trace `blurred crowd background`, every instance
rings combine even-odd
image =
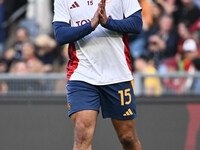
[[[68,49],[64,47],[59,47],[54,39],[53,34],[52,28],[53,6],[53,0],[15,0],[0,0],[0,63],[0,72],[8,72],[21,74],[28,73],[37,73],[58,72],[62,72],[66,69],[63,67],[66,63],[65,59],[67,59],[67,52],[63,52]]]
[[[129,39],[133,68],[134,72],[140,72],[146,74],[161,74],[183,72],[193,74],[200,71],[200,0],[139,0],[142,8],[143,26],[143,31],[138,35],[129,35]],[[0,0],[0,73],[15,73],[19,74],[36,73],[65,72],[65,65],[67,61],[68,45],[62,46],[58,46],[54,38],[52,29],[53,7],[53,0]],[[156,77],[148,77],[144,79],[145,93],[152,95],[158,95],[162,94],[163,86],[168,90],[177,94],[181,94],[191,89],[198,95],[200,87],[200,78],[193,79],[189,78],[169,78],[162,80]]]

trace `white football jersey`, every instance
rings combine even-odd
[[[133,79],[131,68],[130,52],[128,43],[128,39],[127,35],[109,30],[99,25],[92,33],[77,41],[69,45],[69,57],[70,59],[67,66],[67,80],[73,80],[84,81],[91,84],[98,85],[103,85],[129,81]],[[57,21],[62,22],[70,23],[74,27],[80,26],[91,21],[95,13],[98,8],[98,4],[101,0],[55,0],[54,5],[54,17],[53,22]],[[123,19],[129,16],[137,11],[141,9],[141,8],[137,0],[106,0],[106,12],[108,17],[119,20]]]

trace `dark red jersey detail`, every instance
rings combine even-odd
[[[68,52],[69,60],[67,64],[67,81],[69,81],[71,77],[71,76],[74,72],[75,70],[78,66],[79,59],[78,59],[76,55],[76,50],[75,45],[74,43],[70,43],[69,46]]]
[[[128,35],[126,34],[124,34],[123,37],[124,48],[124,52],[126,57],[127,64],[132,75],[131,61],[130,55],[130,51],[128,39]]]

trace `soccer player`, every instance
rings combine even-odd
[[[134,85],[131,67],[130,54],[127,36],[127,33],[139,33],[142,29],[141,8],[137,0],[56,0],[54,4],[55,8],[53,26],[56,39],[59,44],[64,44],[69,43],[69,61],[67,67],[67,90],[68,112],[74,126],[75,134],[73,150],[91,150],[92,146],[91,145],[96,123],[97,116],[100,108],[101,107],[103,118],[111,118],[114,127],[124,150],[142,150],[141,145],[137,137],[135,129],[134,120],[136,116],[136,110],[134,94]]]

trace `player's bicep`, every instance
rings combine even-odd
[[[53,22],[57,22],[56,21],[69,23],[70,19],[70,15],[68,10],[66,2],[63,0],[55,0],[54,3],[54,15]]]
[[[133,14],[139,10],[141,10],[141,7],[138,1],[139,0],[122,0],[123,10],[123,11],[125,18],[126,18]]]

